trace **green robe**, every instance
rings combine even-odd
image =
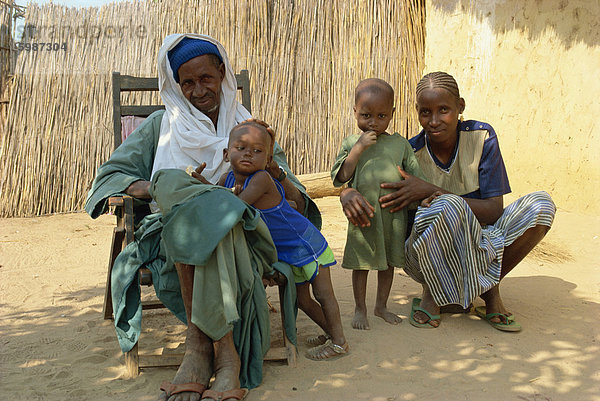
[[[420,178],[423,177],[411,146],[407,140],[397,133],[391,135],[380,134],[375,143],[368,148],[361,154],[353,176],[348,182],[348,186],[357,189],[375,209],[370,227],[357,227],[349,222],[348,227],[347,238],[342,265],[344,268],[360,270],[386,270],[389,266],[400,267],[405,265],[404,242],[406,237],[407,223],[407,212],[406,208],[394,213],[381,208],[378,198],[394,191],[381,188],[380,184],[384,182],[397,182],[403,179],[397,168],[399,166],[405,171]],[[340,168],[361,135],[355,134],[344,139],[332,169],[331,174],[335,187],[345,184],[336,178]]]
[[[151,269],[154,288],[159,299],[182,321],[187,322],[174,263],[178,262],[196,265],[192,311],[192,322],[216,341],[232,329],[235,343],[243,365],[239,375],[243,387],[254,388],[262,381],[262,358],[268,349],[270,341],[268,308],[261,275],[276,268],[288,276],[288,285],[285,293],[286,331],[292,342],[296,343],[296,313],[294,280],[289,266],[276,260],[276,251],[265,224],[255,210],[225,189],[215,186],[202,184],[180,170],[163,170],[155,175],[149,190],[163,212],[136,219],[135,241],[127,246],[116,258],[112,273],[112,294],[117,336],[123,352],[129,351],[140,337],[142,312],[137,271],[141,266]],[[126,140],[99,169],[87,198],[85,209],[94,219],[108,210],[107,199],[112,196],[123,195],[126,188],[137,180],[150,180],[164,110],[150,115]],[[289,170],[283,151],[276,143],[274,158],[288,173],[289,177],[303,193],[307,204],[305,214],[318,228],[321,224],[320,214],[316,206],[305,193],[302,186]],[[136,200],[136,216],[147,210],[147,201]]]

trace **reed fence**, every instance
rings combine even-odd
[[[14,25],[14,20],[17,12],[22,11],[22,7],[17,6],[13,1],[8,1],[0,0],[0,130],[3,125],[5,120],[8,106],[8,84],[11,77],[14,64],[14,57],[12,36]]]
[[[0,138],[0,217],[27,216],[81,210],[97,168],[110,156],[113,145],[110,75],[112,71],[141,76],[156,76],[156,55],[164,37],[175,32],[202,32],[217,38],[227,50],[235,70],[245,68],[250,71],[253,114],[272,124],[295,172],[300,174],[329,171],[342,138],[357,131],[352,112],[354,87],[362,78],[379,77],[388,81],[396,90],[396,114],[390,128],[405,135],[416,132],[418,124],[414,110],[414,90],[423,69],[425,5],[423,0],[327,0],[170,0],[121,2],[96,8],[74,9],[51,4],[41,5],[30,4],[27,9],[25,39],[32,45],[38,43],[37,50],[22,50],[17,59],[6,124]]]

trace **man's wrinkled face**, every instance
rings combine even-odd
[[[220,102],[221,84],[225,75],[225,68],[223,62],[218,65],[213,55],[208,54],[200,56],[194,58],[181,65],[178,71],[180,86],[183,94],[190,103],[200,111],[207,115],[213,114],[218,110]]]

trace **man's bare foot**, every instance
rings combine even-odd
[[[354,329],[363,330],[370,330],[370,328],[366,313],[366,310],[356,308],[354,317],[352,321],[352,326]]]
[[[241,363],[233,341],[232,331],[230,332],[221,339],[214,343],[215,352],[214,362],[215,380],[209,389],[217,393],[240,388],[239,376]],[[226,398],[221,401],[234,400],[234,398]],[[211,398],[206,398],[206,400],[211,400]]]
[[[198,383],[207,387],[213,372],[213,341],[203,333],[194,325],[189,324],[186,334],[186,351],[182,362],[176,374],[171,383],[175,384],[194,383]],[[157,400],[162,401],[197,401],[201,399],[199,393],[195,392],[183,392],[174,394],[170,397],[163,391]]]
[[[212,374],[212,363],[207,363],[207,354],[191,350],[187,350],[185,354],[182,362],[174,378],[171,383],[175,384],[192,383],[199,383],[207,386]],[[201,394],[194,392],[182,392],[168,397],[164,391],[158,398],[159,401],[197,401],[201,399]],[[212,361],[212,351],[209,360]]]
[[[391,324],[396,325],[402,322],[402,318],[399,316],[387,310],[387,308],[375,308],[374,311],[374,315],[380,317],[388,323]]]

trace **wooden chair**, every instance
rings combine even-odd
[[[115,259],[125,246],[134,240],[134,230],[135,224],[150,212],[147,205],[134,209],[134,199],[129,196],[118,196],[109,198],[108,203],[114,210],[116,217],[116,226],[113,231],[112,243],[110,252],[103,310],[104,319],[113,319],[113,309],[111,293],[111,273]],[[122,143],[122,126],[121,117],[126,116],[134,116],[146,118],[155,111],[164,109],[164,105],[121,105],[121,94],[125,92],[158,91],[158,79],[136,77],[112,72],[114,145],[115,149]],[[179,366],[184,354],[158,355],[140,355],[138,351],[138,342],[125,356],[127,368],[131,376],[137,376],[141,368],[168,366]],[[269,360],[286,361],[291,366],[296,366],[296,346],[289,340],[284,327],[284,320],[283,307],[281,311],[283,347],[271,347],[264,359]],[[247,110],[251,112],[250,87],[249,74],[247,70],[242,70],[236,76],[238,89],[241,93],[242,103]],[[152,286],[152,279],[151,272],[143,267],[139,272],[140,285]],[[157,300],[142,302],[142,310],[165,308],[163,304]],[[279,286],[279,293],[280,306],[282,305],[285,286]]]

